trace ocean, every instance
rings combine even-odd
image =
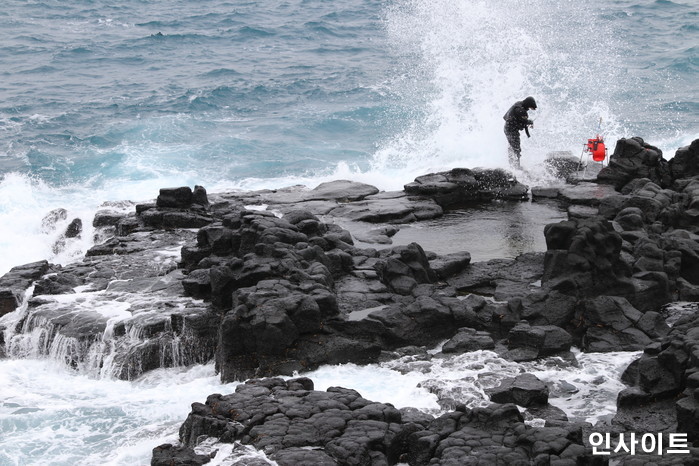
[[[578,156],[586,139],[601,133],[611,148],[618,138],[637,136],[662,149],[666,158],[699,136],[699,97],[696,86],[699,71],[699,4],[694,0],[497,0],[346,0],[340,3],[321,0],[256,1],[106,0],[5,0],[0,8],[0,275],[16,265],[43,259],[62,265],[79,258],[92,244],[91,216],[103,202],[153,200],[161,187],[204,185],[209,192],[277,188],[300,184],[313,188],[324,180],[349,179],[370,183],[384,190],[396,190],[420,175],[456,167],[507,167],[502,115],[513,102],[532,94],[538,103],[531,139],[523,138],[523,166],[534,174],[549,151],[569,151]],[[210,365],[162,370],[131,383],[76,373],[52,360],[0,360],[0,464],[148,464],[152,447],[173,439],[192,402],[233,387],[220,386]],[[321,387],[342,372],[342,385],[354,385],[366,398],[439,410],[425,390],[398,391],[399,385],[416,383],[392,367],[368,368],[323,368],[316,376]],[[42,229],[42,218],[56,208],[67,209],[65,222],[82,217],[86,234],[65,250],[53,251],[57,233]],[[591,372],[617,373],[629,355],[613,355]],[[599,398],[599,413],[613,409],[615,394],[611,386],[609,399]],[[393,390],[382,391],[380,380],[393,380]],[[449,380],[451,368],[429,376]]]

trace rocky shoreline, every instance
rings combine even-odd
[[[300,187],[256,192],[208,194],[203,187],[162,189],[156,203],[135,205],[129,214],[107,207],[98,212],[92,224],[108,239],[89,250],[83,261],[62,267],[40,262],[15,268],[0,279],[0,316],[26,305],[23,315],[1,334],[9,357],[21,355],[31,333],[41,328],[44,348],[64,345],[66,363],[130,380],[149,370],[214,360],[223,382],[249,380],[231,395],[210,395],[205,404],[195,403],[180,431],[180,445],[156,447],[152,464],[203,464],[211,459],[193,452],[199,440],[210,437],[253,445],[279,464],[605,464],[609,457],[592,455],[587,438],[593,426],[568,421],[564,413],[548,404],[548,387],[529,373],[507,380],[489,395],[494,404],[486,408],[457,407],[440,418],[367,400],[349,387],[318,392],[309,378],[280,379],[328,364],[376,362],[443,343],[443,354],[489,349],[514,362],[555,356],[571,359],[571,346],[588,352],[644,351],[623,375],[629,387],[619,394],[617,417],[607,426],[594,426],[600,432],[687,432],[689,443],[699,445],[699,316],[687,315],[669,327],[660,310],[671,301],[699,301],[699,140],[679,150],[670,161],[640,138],[619,139],[609,164],[591,181],[574,180],[558,188],[531,188],[533,200],[554,199],[567,207],[568,220],[545,226],[546,252],[474,263],[466,250],[438,255],[415,243],[392,247],[391,239],[403,225],[440,218],[446,212],[496,200],[518,202],[529,199],[529,189],[503,170],[458,169],[420,177],[397,192],[381,192],[373,186],[346,181],[329,182],[311,190]],[[117,321],[90,308],[80,293],[99,291],[102,300],[130,294],[129,318]],[[690,454],[651,458],[657,464],[699,464],[699,450],[690,447]],[[545,427],[527,426],[517,405],[546,420]],[[626,464],[645,464],[643,455],[615,457]],[[81,233],[79,223],[72,222],[64,241]],[[339,227],[334,218],[358,229]],[[33,297],[22,300],[31,285]]]

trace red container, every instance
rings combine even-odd
[[[592,159],[596,162],[601,162],[605,160],[606,156],[606,150],[604,142],[602,138],[598,136],[597,138],[593,139],[588,139],[587,147],[589,152],[592,154]]]

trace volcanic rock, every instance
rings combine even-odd
[[[634,178],[647,178],[662,187],[669,187],[672,182],[670,167],[667,161],[663,158],[661,150],[644,142],[641,137],[626,138],[618,140],[613,154],[609,157],[609,165],[601,170],[597,178],[599,182],[613,185],[616,189],[620,189]]]
[[[525,373],[512,378],[503,379],[499,387],[489,390],[491,401],[498,403],[514,403],[520,406],[527,407],[535,405],[544,405],[548,404],[549,389],[542,381],[532,374]]]
[[[49,271],[49,263],[45,260],[14,267],[7,273],[0,278],[0,316],[14,311],[22,302],[25,291],[30,287],[33,281],[38,279]]]

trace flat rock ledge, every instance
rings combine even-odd
[[[525,200],[528,195],[528,187],[520,183],[507,171],[500,169],[490,170],[457,168],[447,172],[442,172],[418,177],[415,181],[404,186],[405,193],[416,195],[423,195],[431,197],[442,207],[452,207],[475,201],[485,201],[496,199]]]

